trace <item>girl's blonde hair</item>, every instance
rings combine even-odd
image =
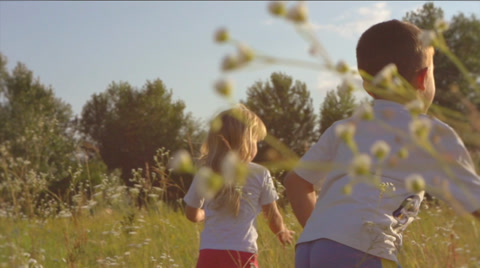
[[[236,106],[228,110],[222,112],[213,120],[207,137],[201,148],[201,154],[200,159],[202,164],[210,168],[214,171],[220,174],[222,162],[229,152],[235,152],[241,161],[245,163],[250,162],[254,157],[253,147],[257,141],[263,140],[266,135],[266,128],[263,122],[257,115],[242,104],[237,104]],[[225,205],[234,212],[235,216],[239,214],[241,193],[236,188],[235,182],[233,185],[226,184],[219,190],[214,199],[214,208],[219,208]]]

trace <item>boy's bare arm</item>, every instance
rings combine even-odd
[[[299,176],[294,172],[289,172],[285,179],[285,184],[287,195],[292,207],[294,213],[296,217],[300,224],[304,227],[314,208],[315,207],[316,197],[315,191],[313,185],[305,180]]]
[[[472,215],[476,217],[479,221],[480,219],[480,209],[478,210],[473,212]]]

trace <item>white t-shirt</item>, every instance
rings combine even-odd
[[[276,191],[269,171],[264,167],[254,163],[249,163],[247,179],[242,189],[243,193],[240,205],[240,211],[237,217],[230,213],[222,213],[221,209],[217,210],[210,208],[209,204],[212,202],[200,195],[197,186],[198,179],[195,175],[193,182],[184,198],[187,205],[196,208],[203,208],[205,211],[205,221],[204,228],[201,234],[200,249],[210,249],[233,250],[247,252],[256,253],[258,249],[256,241],[258,236],[256,228],[256,219],[261,210],[263,205],[271,204],[279,198]]]
[[[335,123],[327,129],[316,144],[301,158],[300,163],[306,164],[310,163],[309,168],[299,166],[293,171],[305,180],[315,185],[319,193],[315,208],[296,244],[326,238],[382,258],[397,261],[397,250],[402,246],[402,237],[401,233],[417,214],[419,206],[423,198],[423,192],[413,194],[406,189],[405,178],[416,172],[423,177],[429,193],[453,205],[458,205],[469,213],[480,209],[480,178],[475,172],[473,163],[462,142],[452,128],[440,121],[426,115],[419,116],[432,124],[429,138],[437,152],[445,156],[449,156],[452,161],[447,169],[442,168],[434,158],[426,151],[413,146],[409,128],[412,117],[403,105],[385,100],[375,100],[373,108],[375,121],[367,121],[352,117]],[[372,160],[371,173],[375,175],[377,162],[370,152],[371,147],[377,140],[384,140],[391,149],[389,156],[385,160],[379,175],[387,190],[381,194],[379,188],[366,183],[356,183],[350,196],[343,193],[344,186],[352,181],[347,169],[353,158],[352,150],[335,134],[336,126],[350,122],[356,125],[355,139],[359,152],[369,154]],[[394,157],[403,146],[408,147],[408,157],[404,159]],[[320,167],[319,163],[336,165],[326,169],[310,167]],[[447,175],[445,170],[450,170],[454,177]]]

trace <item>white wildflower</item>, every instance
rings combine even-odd
[[[129,191],[133,196],[137,196],[140,192],[141,191],[137,188],[130,188]]]
[[[240,160],[236,152],[229,152],[224,158],[222,161],[221,166],[221,173],[224,179],[225,184],[228,185],[233,185],[235,182],[237,165],[241,164],[240,163]]]
[[[156,186],[152,187],[153,190],[157,192],[161,193],[165,190],[160,187],[154,187]]]
[[[373,110],[370,104],[366,102],[365,102],[361,104],[354,110],[353,117],[358,118],[364,120],[372,120],[374,119],[374,115]]]
[[[356,156],[355,157],[350,166],[349,171],[350,175],[355,176],[367,175],[370,171],[371,162],[371,158],[366,154],[361,154]]]
[[[255,52],[249,46],[245,44],[241,44],[237,46],[238,54],[238,58],[240,63],[243,64],[249,62],[253,60],[255,56]]]
[[[372,84],[375,86],[381,85],[385,83],[390,83],[393,81],[393,77],[398,73],[396,65],[392,63],[390,63],[381,69],[375,76],[372,81]]]
[[[59,212],[58,217],[61,218],[68,218],[72,217],[72,213],[69,211],[63,210]]]
[[[444,20],[440,18],[438,18],[435,22],[435,29],[439,32],[443,32],[447,30],[448,30],[449,26],[447,22]]]
[[[418,174],[412,174],[406,178],[405,181],[405,186],[408,191],[413,193],[417,193],[425,190],[425,182],[422,176]]]
[[[304,1],[300,2],[299,2],[289,9],[286,16],[287,18],[288,19],[295,23],[305,23],[308,19],[308,10]]]
[[[186,172],[188,173],[193,171],[194,167],[193,168],[193,163],[189,153],[185,150],[183,149],[179,149],[181,150],[176,151],[169,163],[168,166],[170,168],[175,172]]]
[[[231,96],[233,91],[234,85],[233,81],[230,79],[221,79],[215,83],[215,88],[216,92],[222,96],[229,97]]]
[[[72,202],[73,200],[76,204],[80,204],[82,202],[83,198],[81,194],[77,194],[72,197]]]
[[[237,153],[233,152],[229,152],[222,161],[221,166],[221,174],[224,179],[224,183],[228,185],[242,185],[246,176],[247,168],[245,163],[240,160]]]
[[[197,175],[198,180],[197,189],[198,193],[203,196],[207,199],[212,199],[218,191],[223,185],[223,181],[221,177],[208,167],[201,167],[198,172]]]
[[[425,140],[428,136],[430,132],[431,126],[431,121],[425,118],[418,118],[413,120],[412,120],[409,125],[410,132],[413,137],[419,140]]]
[[[410,112],[412,116],[417,116],[425,112],[425,107],[424,102],[418,99],[411,101],[406,104],[405,105],[406,109]]]
[[[386,158],[385,157],[390,153],[390,147],[385,141],[381,140],[377,141],[372,145],[372,146],[370,150],[373,156],[374,155],[377,159],[381,160]]]
[[[345,73],[349,71],[349,67],[345,61],[341,60],[340,60],[337,64],[335,68],[337,72],[341,73]]]
[[[223,71],[227,71],[235,69],[239,66],[239,61],[237,57],[238,56],[232,55],[231,54],[225,56],[222,62],[222,69]]]
[[[352,139],[355,133],[356,129],[355,125],[351,123],[347,123],[343,124],[338,124],[335,129],[335,132],[337,136],[341,138],[345,141]]]
[[[269,5],[268,4],[268,9],[271,14],[275,16],[281,16],[279,17],[285,16],[287,11],[286,9],[286,5],[285,1],[271,1]]]
[[[342,95],[347,94],[351,94],[354,90],[355,89],[353,85],[349,80],[345,79],[344,79],[341,85],[337,87],[337,89],[338,93]]]
[[[396,190],[396,188],[394,184],[390,182],[381,182],[380,184],[380,188],[382,192],[395,192]]]
[[[431,30],[423,30],[419,35],[418,37],[424,47],[429,47],[435,45],[435,44],[437,37],[435,31]]]
[[[91,208],[97,205],[99,203],[93,200],[89,200],[88,203],[89,208]]]
[[[229,41],[230,39],[230,35],[227,29],[223,28],[221,28],[216,31],[214,36],[214,40],[219,43],[223,43]]]

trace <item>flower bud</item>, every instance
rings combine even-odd
[[[254,59],[255,55],[254,51],[248,46],[244,44],[240,44],[238,47],[238,58],[240,63],[246,63],[251,61]]]
[[[270,13],[274,16],[278,16],[281,17],[285,16],[287,11],[286,9],[286,5],[284,1],[273,1],[268,5],[268,9]]]
[[[210,122],[210,131],[213,132],[218,132],[222,127],[222,120],[219,118],[217,117],[213,119]]]
[[[342,73],[347,73],[349,71],[349,67],[346,63],[346,62],[342,60],[338,62],[335,68],[337,72],[341,73],[344,74]]]
[[[305,23],[308,19],[308,10],[304,2],[298,2],[298,3],[289,9],[287,13],[287,18],[295,23]]]
[[[222,43],[226,42],[230,40],[230,35],[227,29],[223,28],[220,28],[215,32],[214,39],[217,43]]]
[[[235,69],[239,66],[239,62],[238,58],[234,55],[228,55],[226,56],[225,56],[222,62],[222,69],[223,71],[227,71]]]
[[[216,92],[222,96],[226,97],[230,97],[232,94],[234,86],[233,81],[230,79],[221,79],[215,83],[215,88]]]

